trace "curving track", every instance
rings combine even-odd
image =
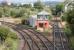
[[[15,30],[16,31],[21,35],[24,40],[24,42],[23,46],[21,50],[66,50],[70,50],[68,46],[68,42],[67,37],[66,38],[64,31],[63,33],[62,28],[59,27],[57,18],[52,21],[54,21],[53,28],[53,42],[50,42],[42,33],[38,32],[35,30],[31,28],[25,28],[24,26],[20,25],[16,25],[12,23],[4,22],[3,24],[8,26]],[[27,43],[28,46],[27,49],[25,49],[25,45],[26,47],[25,43]]]
[[[53,50],[53,45],[45,36],[40,33],[35,31],[36,30],[31,29],[27,29],[26,27],[26,29],[17,25],[10,23],[4,22],[4,25],[6,25],[12,28],[18,32],[19,34],[20,32],[20,34],[24,39],[27,43],[29,48],[26,50]],[[24,50],[24,47],[21,49]]]
[[[32,36],[29,36],[26,32],[22,31],[22,29],[21,28],[16,26],[15,24],[9,23],[8,24],[7,22],[3,24],[6,25],[10,27],[19,33],[20,33],[20,34],[24,39],[27,43],[29,47],[27,50],[39,50],[39,48],[35,42],[31,37]],[[21,49],[24,50],[24,48]],[[24,46],[23,45],[23,47],[24,47]],[[33,46],[34,46],[34,47],[33,48]]]
[[[53,44],[42,34],[38,32],[33,29],[31,29],[25,28],[25,29],[22,27],[24,31],[25,31],[29,32],[29,36],[30,34],[33,38],[38,39],[35,41],[40,40],[41,42],[42,43],[43,43],[47,49],[45,50],[53,50]],[[41,46],[38,47],[42,48]],[[43,50],[45,49],[41,49]]]

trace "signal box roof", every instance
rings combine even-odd
[[[38,15],[49,15],[49,13],[45,11],[42,11],[37,14]]]

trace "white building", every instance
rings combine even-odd
[[[29,22],[30,26],[35,27],[37,18],[37,15],[32,15],[31,17],[30,15]]]
[[[49,13],[45,11],[42,11],[40,12],[36,15],[32,15],[29,19],[30,26],[40,28],[48,28],[49,24],[49,23],[48,19],[49,21],[48,17],[51,15]]]
[[[37,15],[33,15],[29,18],[29,22],[30,26],[32,26],[33,28],[37,28],[36,29],[41,31],[42,32],[49,29],[50,25],[49,20],[49,16],[50,18],[51,14],[45,11],[43,11],[39,12]]]

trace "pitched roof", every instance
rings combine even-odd
[[[49,15],[49,13],[45,11],[42,11],[37,14],[38,15]]]

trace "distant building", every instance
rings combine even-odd
[[[49,13],[45,11],[42,11],[40,12],[36,15],[30,17],[29,22],[32,27],[36,27],[37,29],[38,30],[42,29],[42,30],[50,28],[49,27],[49,22],[48,18],[50,14]]]

